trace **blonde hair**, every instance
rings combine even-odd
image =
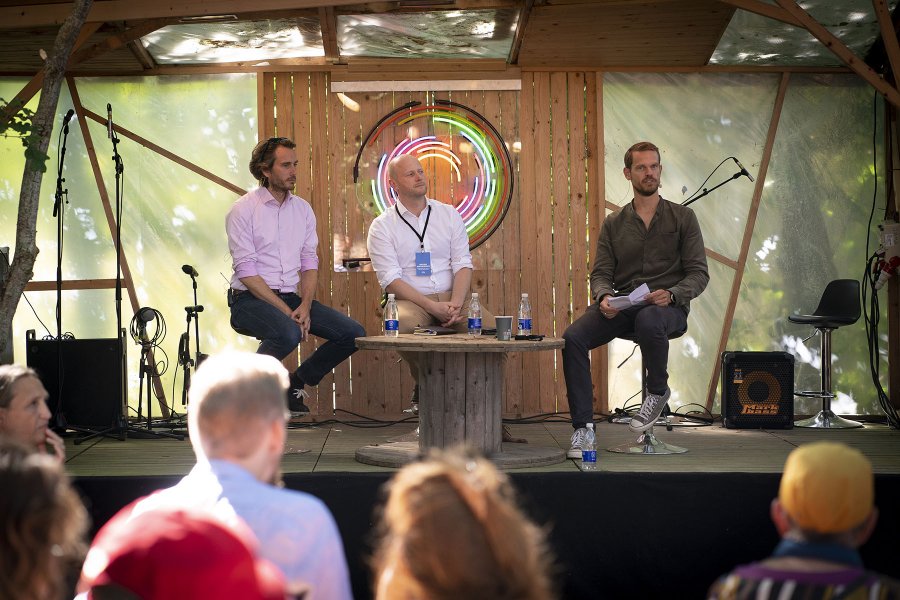
[[[238,458],[249,456],[257,447],[261,430],[274,421],[286,419],[286,392],[288,385],[288,375],[280,362],[271,356],[235,352],[208,357],[195,373],[189,393],[188,423],[191,440],[198,454],[211,458],[220,457],[224,451]]]
[[[551,562],[543,531],[528,519],[517,506],[514,490],[507,477],[486,460],[460,449],[447,452],[433,451],[426,460],[404,467],[387,486],[388,496],[379,525],[379,541],[373,563],[377,587],[382,577],[391,578],[394,591],[401,589],[422,600],[448,600],[462,598],[469,600],[544,600],[552,598],[550,570]]]
[[[84,556],[84,538],[88,525],[88,515],[62,467],[53,457],[35,452],[13,440],[0,438],[0,551],[0,598],[16,598],[24,600],[46,600],[62,598],[66,572]]]

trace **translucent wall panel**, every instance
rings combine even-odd
[[[704,180],[720,161],[734,155],[753,173],[758,170],[779,79],[772,75],[606,74],[603,81],[604,113],[606,200],[622,205],[632,200],[632,188],[622,174],[624,153],[635,141],[650,140],[662,149],[662,195],[668,199],[679,203],[700,187]],[[716,362],[726,307],[734,271],[729,267],[708,258],[711,278],[708,288],[692,305],[688,333],[671,344],[670,373],[674,406],[705,402],[709,383]],[[692,205],[701,225],[706,246],[732,259],[737,259],[754,186],[747,178],[742,177],[720,188]],[[616,368],[621,352],[617,343],[610,358],[610,403],[619,407],[624,398],[613,390],[621,377],[639,381],[640,360],[632,360],[627,374]],[[731,177],[739,168],[729,159],[710,179],[705,187],[709,188]]]
[[[230,273],[230,259],[224,233],[224,215],[238,195],[120,135],[119,151],[124,165],[122,232],[123,251],[135,283],[139,304],[159,309],[169,326],[158,360],[168,360],[170,370],[161,378],[170,403],[175,395],[180,401],[181,374],[175,382],[178,342],[187,322],[184,307],[193,304],[191,279],[180,270],[183,264],[192,264],[198,271],[198,302],[206,308],[200,316],[201,350],[209,354],[227,347],[255,348],[255,342],[234,333],[228,325],[229,312],[224,299]],[[104,116],[106,102],[112,104],[115,123],[240,187],[250,188],[255,184],[245,166],[257,137],[255,75],[211,76],[77,80],[79,95],[86,108]],[[70,202],[65,211],[64,279],[115,278],[115,252],[78,123],[71,126],[65,170]],[[79,338],[115,337],[114,290],[66,292],[63,297],[63,328]],[[42,209],[38,218],[39,256],[35,279],[55,279],[56,224],[52,217],[52,197],[55,184],[56,150],[51,146],[51,159],[43,183]],[[108,195],[114,200],[115,184],[112,148],[103,125],[90,120],[88,126]],[[7,215],[15,215],[22,162],[16,168],[3,166],[0,189],[13,188],[0,198],[2,235],[12,237],[15,225]],[[14,324],[15,358],[24,363],[24,330],[35,327],[43,335],[25,303],[20,304]],[[55,333],[55,292],[30,292],[42,321]],[[140,347],[128,338],[130,401],[136,403]],[[134,311],[123,293],[123,326],[128,327]],[[58,122],[72,103],[65,89],[60,101]],[[0,138],[0,151],[21,154],[12,141]]]
[[[790,324],[786,317],[793,312],[812,313],[827,282],[837,278],[861,279],[865,268],[867,223],[874,199],[878,216],[884,208],[881,111],[883,106],[870,87],[853,75],[792,75],[763,195],[728,347],[737,350],[787,350],[796,356],[797,389],[819,389],[820,363],[818,336],[803,343],[811,328]],[[838,329],[832,336],[833,385],[838,395],[832,406],[837,413],[880,413],[869,373],[864,325],[861,319],[856,325]],[[818,401],[797,401],[797,412],[816,413]],[[878,194],[873,197],[876,165],[878,172]],[[874,230],[869,252],[873,251],[878,242]],[[879,126],[873,125],[873,111],[879,114]],[[887,373],[887,362],[882,363],[882,373]]]
[[[756,173],[764,145],[778,83],[776,75],[716,74],[616,74],[605,74],[603,83],[606,184],[606,199],[619,205],[629,202],[633,196],[631,185],[623,176],[623,154],[634,142],[650,140],[661,148],[663,169],[661,195],[672,202],[682,202],[698,189],[713,169],[728,156],[736,156],[751,173]],[[731,258],[737,258],[741,236],[754,186],[747,178],[740,178],[720,188],[692,205],[700,221],[706,246]],[[709,180],[705,187],[710,188],[733,175],[739,168],[729,159]]]
[[[291,19],[213,23],[178,24],[164,27],[142,38],[141,42],[159,64],[201,64],[244,61],[259,62],[278,59],[325,56],[318,19],[298,17]]]
[[[460,59],[465,58],[506,58],[511,47],[518,13],[515,9],[444,11],[399,14],[355,15],[341,15],[337,16],[338,40],[341,54],[347,56]]]

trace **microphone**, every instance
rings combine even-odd
[[[112,116],[112,109],[111,104],[107,103],[107,108],[108,117],[107,124],[107,131],[108,139],[112,140],[114,137],[113,123]]]
[[[74,109],[69,109],[67,113],[65,115],[63,121],[63,127],[67,127],[69,123],[73,117],[75,113]]]
[[[155,319],[155,313],[154,309],[147,307],[143,307],[138,310],[136,317],[137,316],[140,325],[144,325]]]
[[[193,266],[186,264],[182,266],[182,271],[186,274],[190,275],[191,277],[195,277],[199,276],[197,271]]]
[[[755,179],[747,170],[736,157],[731,157],[734,161],[741,170],[741,174],[749,178],[750,181],[754,183]]]

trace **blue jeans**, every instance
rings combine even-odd
[[[315,386],[326,374],[356,351],[355,338],[365,336],[365,330],[358,322],[337,311],[314,300],[310,310],[310,333],[328,341],[323,344],[299,366],[295,373],[305,384]],[[231,326],[239,333],[259,338],[260,342],[257,353],[269,355],[281,360],[301,343],[301,331],[297,323],[274,306],[253,296],[249,291],[236,296],[231,307]],[[297,308],[302,301],[296,293],[279,293],[280,298],[293,310]]]
[[[625,309],[609,320],[600,313],[599,304],[595,303],[588,307],[584,314],[567,328],[563,335],[566,343],[562,351],[563,367],[570,413],[574,427],[579,428],[593,421],[593,398],[589,356],[589,351],[623,335],[633,335],[641,349],[642,359],[647,369],[647,388],[652,393],[664,393],[667,387],[668,375],[667,369],[669,338],[687,330],[687,315],[683,308],[674,306],[663,307],[652,305]]]

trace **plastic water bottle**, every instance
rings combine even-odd
[[[518,314],[518,335],[531,335],[532,331],[532,312],[529,297],[527,293],[522,293]]]
[[[596,439],[593,423],[589,423],[585,425],[587,430],[582,443],[582,471],[593,471],[597,469],[596,460]]]
[[[397,337],[399,334],[399,313],[397,304],[394,294],[389,294],[387,302],[384,311],[384,335],[388,337]]]
[[[478,296],[478,293],[472,293],[469,305],[468,318],[467,322],[468,326],[468,334],[471,336],[480,336],[482,332],[482,313]]]

